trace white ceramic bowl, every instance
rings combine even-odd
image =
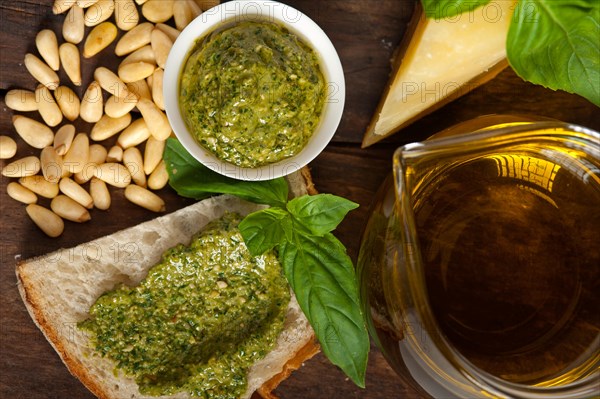
[[[320,27],[308,17],[292,7],[273,1],[260,1],[242,0],[224,3],[204,12],[189,24],[178,37],[171,50],[166,64],[163,83],[166,112],[174,132],[177,137],[190,154],[207,167],[221,174],[240,180],[267,180],[287,175],[303,167],[315,158],[326,146],[333,136],[340,122],[345,102],[345,83],[342,66],[338,55],[332,43]],[[189,54],[197,40],[221,26],[246,20],[275,22],[282,25],[300,38],[312,48],[319,57],[321,69],[328,88],[328,94],[319,124],[311,138],[302,151],[294,156],[275,163],[256,168],[242,168],[221,160],[200,145],[189,131],[182,117],[179,102],[179,78]]]

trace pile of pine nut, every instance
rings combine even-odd
[[[14,115],[12,121],[18,136],[31,147],[42,150],[39,156],[28,156],[11,162],[2,168],[2,175],[16,179],[6,186],[10,197],[27,205],[26,212],[37,226],[50,237],[60,236],[64,229],[63,219],[79,223],[89,221],[91,208],[106,210],[111,206],[110,186],[124,189],[124,196],[133,203],[154,212],[165,211],[165,202],[151,190],[159,190],[168,183],[168,174],[162,157],[166,140],[173,133],[164,111],[162,86],[165,63],[172,45],[182,29],[204,10],[218,4],[219,0],[134,0],[85,0],[54,0],[53,14],[66,14],[62,28],[64,43],[60,44],[55,31],[44,29],[38,33],[35,42],[40,57],[30,53],[25,56],[24,64],[31,75],[39,84],[35,91],[19,89],[11,90],[5,96],[6,106],[21,113],[38,112],[44,123],[20,114]],[[60,82],[57,72],[62,68],[74,86],[82,86],[79,44],[83,42],[83,58],[90,58],[99,54],[116,39],[119,29],[126,32],[116,44],[115,54],[123,58],[116,72],[101,66],[95,68],[94,77],[81,99],[72,89]],[[0,159],[11,159],[17,154],[17,144],[10,136],[0,136]],[[72,122],[78,118],[94,124],[90,132],[77,132]],[[118,134],[116,144],[108,148],[101,142]],[[38,204],[38,196],[51,199],[50,209]],[[137,146],[146,143],[143,155]],[[85,38],[85,26],[93,28]],[[103,90],[111,96],[104,102]],[[166,24],[173,18],[175,27]],[[146,21],[140,23],[140,11]],[[67,123],[59,126],[66,119]]]

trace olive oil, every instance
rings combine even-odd
[[[440,330],[447,341],[475,366],[507,381],[545,386],[571,381],[597,367],[599,359],[600,314],[600,186],[597,173],[575,158],[561,158],[560,151],[549,157],[524,153],[499,153],[449,165],[424,178],[413,193],[413,210],[429,305]]]

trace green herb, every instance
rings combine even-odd
[[[303,311],[311,323],[326,355],[332,362],[340,367],[357,385],[364,387],[365,374],[369,345],[369,341],[359,303],[354,267],[342,244],[330,233],[320,237],[293,231],[293,241],[283,241],[279,247],[279,258],[284,269],[284,273],[294,292]]]
[[[521,0],[518,4],[508,33],[507,46],[508,60],[513,68],[523,79],[555,90],[560,89],[581,95],[600,107],[600,0],[571,0],[567,1]]]
[[[242,234],[245,243],[252,254],[261,254],[276,247],[281,241],[284,238],[288,240],[292,239],[290,232],[293,227],[293,223],[292,219],[287,211],[278,207],[269,208],[261,212],[256,212],[249,215],[243,220]]]
[[[288,201],[287,182],[283,178],[260,182],[239,181],[222,176],[208,169],[191,157],[177,140],[169,138],[164,156],[170,180],[170,185],[182,196],[200,199],[216,194],[230,194],[257,203],[270,205],[272,207],[249,214],[238,226],[251,255],[260,255],[271,249],[276,249],[286,277],[302,309],[313,328],[324,353],[332,363],[340,367],[357,385],[364,387],[369,345],[369,339],[358,298],[357,282],[354,267],[343,245],[331,233],[349,212],[359,206],[347,199],[328,194],[298,197]]]
[[[304,226],[314,235],[321,236],[335,229],[349,211],[356,208],[357,204],[329,194],[322,194],[314,196],[305,196],[293,199],[287,203],[287,210]]]
[[[212,171],[200,163],[188,153],[178,140],[168,139],[163,158],[168,166],[169,183],[177,192],[180,196],[197,199],[203,199],[218,194],[228,194],[240,197],[251,202],[275,206],[284,206],[288,197],[288,187],[285,179],[281,178],[261,182],[249,181],[243,181],[229,178]]]
[[[600,0],[570,0],[566,1],[548,0],[519,0],[515,7],[507,38],[507,57],[511,66],[520,77],[527,81],[555,90],[559,89],[582,96],[600,107]],[[487,4],[491,0],[421,0],[427,17],[438,19],[455,16],[465,12],[470,12],[476,7]]]

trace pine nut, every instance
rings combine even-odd
[[[27,69],[32,76],[39,82],[47,87],[48,89],[53,90],[59,85],[59,78],[55,71],[53,71],[50,67],[37,57],[34,55],[29,53],[25,55],[24,63]]]
[[[152,91],[153,81],[153,76],[151,76],[153,75],[149,76],[146,80],[148,86],[150,90],[151,91]],[[150,99],[151,101],[151,98]]]
[[[17,150],[17,145],[15,141],[11,137],[2,135],[0,137],[0,159],[10,159],[16,154]]]
[[[78,47],[71,43],[64,43],[60,46],[59,51],[61,62],[66,74],[75,86],[80,86],[82,82],[81,76],[80,57]]]
[[[74,138],[75,134],[75,128],[72,124],[68,124],[63,126],[56,132],[53,145],[57,155],[61,156],[65,155],[70,148]]]
[[[64,219],[79,223],[85,222],[90,220],[91,218],[89,211],[72,199],[65,195],[59,195],[51,201],[50,207],[52,211],[59,216]]]
[[[117,27],[110,22],[102,22],[91,31],[85,41],[83,55],[84,58],[90,58],[100,52],[112,43],[115,39],[117,35]]]
[[[78,44],[83,40],[85,31],[84,18],[84,13],[82,8],[75,4],[70,10],[65,19],[63,23],[62,32],[63,37],[66,41],[74,44]]]
[[[94,78],[100,85],[104,90],[113,95],[120,97],[125,97],[130,94],[126,85],[118,76],[108,69],[104,67],[98,67],[94,73]]]
[[[187,2],[192,14],[192,20],[194,19],[202,13],[202,10],[200,6],[193,0],[183,0]]]
[[[90,193],[94,203],[94,207],[101,210],[106,210],[110,207],[111,203],[111,199],[109,191],[107,186],[105,182],[93,176],[90,182]]]
[[[95,123],[99,121],[103,114],[103,99],[101,87],[97,81],[92,81],[88,87],[83,97],[80,107],[80,117],[85,121],[91,123]]]
[[[152,64],[143,62],[135,62],[119,66],[118,71],[118,75],[124,82],[129,83],[137,81],[144,79],[153,74],[156,65]]]
[[[132,0],[115,0],[115,18],[118,28],[125,31],[128,31],[132,29],[138,24],[139,20],[139,14],[136,6]]]
[[[89,155],[89,141],[88,136],[84,133],[80,133],[75,136],[69,149],[63,159],[63,167],[71,173],[78,173],[82,171],[88,161]]]
[[[138,101],[137,107],[140,111],[152,135],[158,140],[165,140],[171,135],[171,127],[166,116],[152,101],[143,98]]]
[[[157,166],[162,159],[165,146],[166,146],[166,140],[158,140],[151,136],[146,143],[144,155],[144,171],[146,175],[149,175]]]
[[[80,101],[78,97],[75,92],[66,86],[59,86],[55,91],[55,97],[58,104],[62,113],[69,121],[73,121],[79,117],[80,111]]]
[[[173,6],[173,10],[175,25],[178,30],[182,30],[193,20],[192,10],[188,4],[185,0],[180,0],[178,1],[174,1]]]
[[[172,42],[175,42],[181,32],[178,30],[174,28],[169,25],[161,23],[157,23],[155,27],[167,35]]]
[[[161,68],[157,68],[153,74],[152,97],[154,102],[161,110],[165,110],[164,98],[163,93],[163,84],[164,70]]]
[[[93,207],[93,201],[91,197],[87,191],[72,179],[65,177],[60,180],[59,187],[61,192],[84,207],[90,209]]]
[[[128,90],[136,96],[136,105],[139,98],[145,98],[151,101],[152,97],[149,88],[145,79],[143,79],[135,82],[127,83]]]
[[[136,107],[138,99],[132,92],[129,97],[123,98],[112,96],[107,100],[105,107],[105,112],[107,116],[114,119],[123,117]]]
[[[63,162],[61,157],[57,154],[53,146],[48,146],[42,150],[40,157],[42,174],[47,181],[54,183],[58,183],[61,178],[63,174]]]
[[[106,162],[121,162],[123,159],[123,149],[119,146],[117,145],[110,148],[107,155]]]
[[[112,96],[107,100],[105,107],[105,112],[109,117],[114,118],[119,118],[124,116],[130,112],[136,105],[138,101],[138,99],[133,92],[130,92],[130,95],[124,98]]]
[[[168,182],[169,177],[164,160],[161,160],[160,162],[148,178],[147,183],[149,188],[153,190],[159,190],[165,187]]]
[[[169,37],[165,33],[158,29],[153,29],[151,36],[151,45],[155,55],[157,65],[164,69],[169,53],[172,47],[173,43]]]
[[[94,173],[96,166],[105,163],[108,155],[107,151],[105,147],[99,144],[90,145],[88,161],[82,171],[78,173],[74,174],[73,179],[79,184],[84,184],[90,180],[94,175]]]
[[[62,172],[62,176],[61,176],[62,178],[67,177],[71,177],[73,176],[73,172],[72,174],[68,169],[63,167]]]
[[[90,146],[89,161],[89,162],[98,165],[105,163],[107,158],[107,151],[105,147],[99,144],[93,144]]]
[[[142,155],[137,147],[131,147],[123,152],[123,163],[128,169],[132,177],[133,182],[138,185],[142,187],[146,187],[146,176],[144,172]]]
[[[18,177],[31,176],[35,175],[39,172],[41,168],[41,164],[39,158],[35,156],[28,156],[14,161],[5,166],[2,170],[2,175],[8,177]]]
[[[82,8],[88,8],[93,5],[97,3],[100,0],[77,0],[77,5]]]
[[[51,129],[46,125],[32,119],[19,115],[14,115],[12,119],[16,131],[27,144],[35,148],[41,149],[53,143],[54,135]]]
[[[39,84],[35,92],[39,112],[42,118],[47,125],[53,127],[59,125],[63,118],[63,115],[58,105],[55,100],[50,91],[46,86]]]
[[[38,110],[38,106],[34,92],[27,90],[15,89],[7,92],[5,99],[6,106],[11,109],[18,111],[25,112],[36,111]]]
[[[114,11],[115,7],[113,0],[98,0],[86,10],[84,18],[84,22],[86,26],[91,27],[96,26],[109,19],[112,15]]]
[[[55,71],[58,71],[60,67],[60,61],[58,49],[58,43],[56,35],[53,31],[48,29],[44,29],[39,32],[36,37],[36,46],[40,54],[49,67]]]
[[[17,201],[27,204],[33,204],[37,202],[37,197],[35,193],[16,182],[12,182],[7,185],[7,194],[12,198]]]
[[[43,176],[39,175],[32,176],[27,176],[19,178],[19,183],[23,186],[36,194],[46,198],[53,198],[58,195],[59,189],[58,184],[47,181]]]
[[[131,175],[127,168],[121,164],[117,163],[104,163],[104,164],[97,166],[94,171],[94,176],[102,180],[106,183],[113,186],[121,188],[126,187],[130,184],[131,180]]]
[[[128,54],[150,43],[152,30],[154,29],[154,24],[145,21],[123,35],[123,36],[118,42],[115,49],[115,55],[122,56]]]
[[[140,118],[131,123],[119,136],[117,143],[121,148],[125,149],[136,146],[147,140],[150,136],[150,132],[143,118]]]
[[[125,188],[125,196],[128,200],[137,205],[154,212],[164,212],[166,208],[163,200],[155,194],[148,190],[142,187],[135,185],[130,185]]]
[[[76,2],[76,0],[55,0],[53,6],[52,10],[54,14],[60,14],[65,12],[71,8]]]
[[[173,15],[173,0],[148,0],[143,4],[142,9],[142,13],[145,18],[150,21],[156,23],[165,22],[170,19]]]
[[[89,181],[93,176],[93,170],[96,166],[97,165],[93,165],[93,166],[88,163],[82,172],[77,173],[72,175],[73,176],[63,176],[66,177],[72,177],[73,180],[77,183],[81,185],[83,185]],[[87,170],[89,169],[90,171]]]
[[[107,115],[103,115],[101,119],[95,124],[91,131],[90,136],[92,140],[97,141],[102,141],[120,132],[131,124],[131,114],[127,113],[127,114],[121,117],[117,118],[112,118]]]
[[[54,238],[60,236],[64,230],[64,222],[60,217],[48,209],[36,204],[29,204],[26,208],[26,212],[35,224],[48,236]]]
[[[145,62],[153,65],[157,65],[156,64],[154,53],[150,44],[148,44],[134,51],[125,58],[123,60],[120,65],[121,66],[136,62]]]
[[[135,0],[135,2],[139,5],[143,5],[147,0]]]

